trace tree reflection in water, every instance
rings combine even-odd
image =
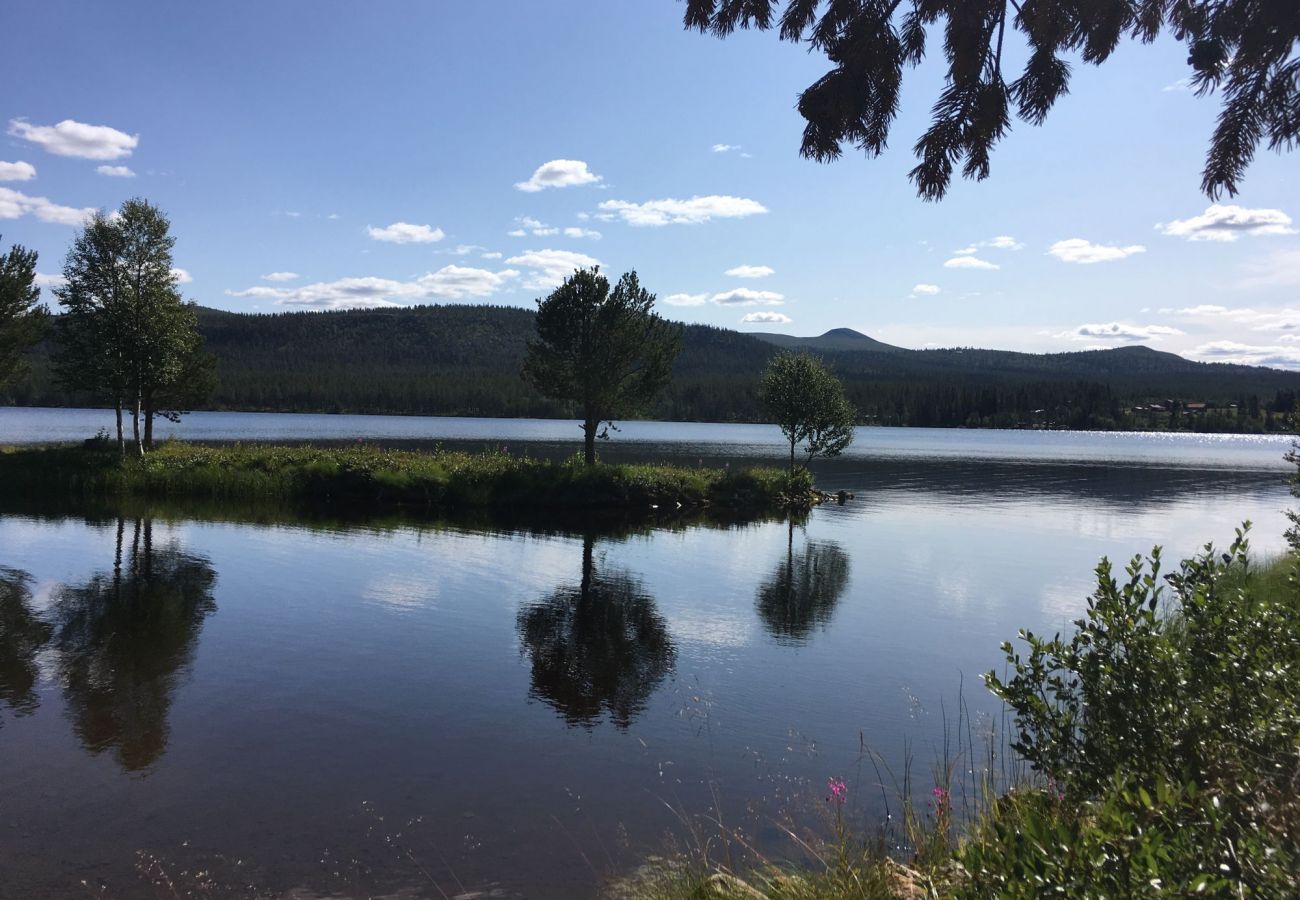
[[[849,575],[849,558],[836,542],[806,540],[803,547],[796,553],[794,547],[794,522],[789,527],[786,559],[774,569],[758,590],[756,602],[758,611],[769,633],[780,643],[793,644],[806,643],[814,629],[827,625],[847,586]]]
[[[0,707],[7,706],[16,717],[31,714],[40,705],[36,688],[40,673],[36,656],[52,636],[53,627],[32,610],[31,576],[20,570],[0,567]]]
[[[621,570],[596,572],[593,559],[594,537],[586,535],[583,544],[581,583],[559,587],[541,600],[521,610],[516,621],[523,648],[531,658],[531,694],[554,708],[571,725],[594,726],[605,713],[618,728],[627,728],[674,665],[677,653],[663,619],[638,579]]]
[[[185,553],[175,541],[155,547],[152,520],[134,520],[129,547],[124,553],[126,522],[119,518],[113,571],[98,573],[83,585],[59,587],[53,605],[57,673],[75,732],[87,750],[96,754],[111,748],[125,770],[136,771],[155,763],[165,748],[172,695],[192,657],[204,618],[216,608],[211,592],[217,576],[207,559]]]

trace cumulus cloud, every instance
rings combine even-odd
[[[709,293],[694,294],[680,293],[676,293],[662,298],[662,302],[668,305],[677,306],[699,306],[705,304],[709,298]]]
[[[784,302],[784,295],[770,291],[760,291],[747,288],[738,288],[728,291],[714,294],[711,299],[714,304],[728,306],[779,305]]]
[[[1296,369],[1300,368],[1300,348],[1271,345],[1252,345],[1227,340],[1205,343],[1186,353],[1189,357],[1203,361],[1230,363]],[[1286,335],[1278,339],[1285,340],[1294,336]]]
[[[43,288],[51,288],[60,287],[66,284],[66,278],[60,274],[54,274],[36,273],[34,279],[36,285]]]
[[[597,240],[602,239],[602,234],[600,231],[578,227],[567,227],[562,230],[565,236],[573,238],[587,238]]]
[[[290,288],[257,286],[238,291],[227,291],[228,296],[271,300],[279,305],[321,310],[346,309],[402,305],[399,301],[458,300],[487,297],[495,293],[520,274],[513,270],[491,271],[477,268],[450,265],[411,281],[400,281],[376,277],[354,277]]]
[[[1242,235],[1287,235],[1297,233],[1290,216],[1278,209],[1260,208],[1247,208],[1235,205],[1213,204],[1200,215],[1167,223],[1157,223],[1156,229],[1166,235],[1180,237],[1194,241],[1234,242]]]
[[[557,159],[545,163],[537,168],[529,179],[515,184],[516,189],[526,192],[538,192],[548,188],[559,188],[597,183],[603,180],[601,176],[596,175],[590,171],[586,162],[577,160]]]
[[[793,320],[784,314],[767,311],[760,311],[747,314],[740,320],[742,324],[790,324]]]
[[[1126,323],[1113,322],[1102,324],[1085,324],[1059,334],[1055,337],[1074,340],[1101,341],[1124,343],[1139,343],[1149,341],[1157,341],[1166,336],[1185,334],[1181,330],[1169,326],[1155,325],[1134,325]]]
[[[723,143],[715,143],[710,150],[715,153],[726,153],[732,151],[737,151],[741,149],[741,145],[735,145]]]
[[[557,286],[577,269],[589,268],[601,265],[600,261],[588,255],[573,251],[549,249],[530,250],[507,259],[507,264],[529,270],[522,285],[528,290],[548,290]]]
[[[1120,246],[1096,244],[1082,238],[1073,238],[1054,242],[1047,253],[1067,263],[1080,264],[1092,264],[1119,260],[1137,254],[1145,252],[1145,247],[1141,245]]]
[[[426,224],[414,224],[403,222],[396,222],[388,226],[380,228],[367,226],[367,231],[371,239],[400,244],[423,243],[432,243],[440,241],[446,236],[440,228],[434,228]]]
[[[976,257],[972,255],[959,255],[946,260],[943,265],[945,268],[962,269],[996,270],[1001,268],[999,265]]]
[[[513,237],[525,237],[530,235],[542,237],[558,235],[561,229],[549,225],[535,218],[528,216],[517,216],[515,222],[518,227],[507,233]]]
[[[192,283],[193,278],[190,272],[184,268],[174,267],[170,270],[174,281],[178,284],[187,284]]]
[[[96,170],[99,174],[111,177],[134,178],[137,174],[127,166],[123,165],[109,166],[111,165],[99,165]]]
[[[16,190],[0,187],[0,219],[15,219],[28,214],[34,215],[38,220],[51,223],[77,226],[84,224],[96,211],[92,208],[74,208],[56,204],[44,197],[30,196]]]
[[[601,210],[617,216],[630,225],[655,227],[673,224],[698,224],[710,221],[715,218],[741,218],[769,212],[763,205],[751,199],[722,195],[692,196],[687,200],[673,199],[651,200],[641,204],[618,200],[604,201],[598,205]]]
[[[938,285],[922,283],[914,286],[911,292],[913,296],[919,295],[932,296],[939,294],[942,290]]]
[[[274,282],[285,282],[295,280],[300,276],[297,273],[289,271],[275,271],[260,277],[264,280]]]
[[[12,162],[0,161],[0,181],[27,181],[36,177],[36,169],[31,164],[23,161]]]
[[[51,126],[36,126],[21,118],[10,120],[8,131],[10,135],[26,140],[55,155],[91,159],[110,160],[130,156],[139,143],[139,136],[127,134],[111,127],[91,125],[68,119]]]
[[[767,277],[774,274],[775,270],[770,267],[763,265],[756,266],[752,265],[740,265],[727,270],[724,274],[728,276],[751,279],[757,279]]]

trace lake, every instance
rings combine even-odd
[[[975,739],[999,718],[977,675],[1002,663],[998,645],[1021,629],[1061,630],[1082,612],[1100,556],[1120,561],[1160,543],[1168,567],[1209,540],[1224,545],[1245,518],[1261,555],[1283,548],[1287,438],[1267,437],[862,429],[851,453],[817,469],[822,486],[853,491],[854,500],[817,509],[804,521],[660,521],[351,518],[345,509],[304,517],[285,510],[71,507],[0,502],[0,897],[238,895],[417,896],[581,897],[683,834],[682,817],[717,816],[772,852],[791,851],[775,824],[788,814],[816,823],[828,776],[845,776],[855,817],[882,822],[908,747],[924,780],[961,705]],[[176,429],[180,437],[209,440],[308,440],[506,446],[513,452],[568,454],[579,434],[573,422],[196,413]],[[780,458],[780,435],[769,426],[629,422],[604,450],[608,457],[720,463]],[[102,411],[0,410],[0,443],[81,439],[112,418]],[[861,755],[864,743],[885,761],[880,777]]]

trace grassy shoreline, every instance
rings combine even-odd
[[[637,510],[717,508],[739,510],[807,509],[821,500],[806,472],[790,477],[784,471],[767,467],[738,469],[629,464],[584,466],[576,461],[552,462],[498,452],[402,451],[367,445],[332,447],[233,444],[213,445],[167,442],[142,458],[120,459],[111,447],[71,445],[0,448],[0,495],[92,498],[263,499],[346,505],[359,508]]]

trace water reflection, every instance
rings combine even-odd
[[[174,539],[159,546],[154,543],[152,520],[133,520],[127,548],[127,522],[117,519],[113,570],[97,573],[81,586],[60,586],[54,593],[52,609],[57,675],[75,732],[86,749],[95,754],[111,749],[124,770],[137,771],[159,759],[167,743],[169,712],[173,693],[192,657],[204,618],[216,609],[212,591],[217,575],[206,558],[186,553]]]
[[[32,608],[31,576],[24,571],[0,567],[0,706],[7,705],[16,717],[33,713],[39,704],[36,688],[39,678],[37,655],[50,638],[53,630],[50,624],[36,615]]]
[[[571,725],[594,726],[605,714],[618,728],[627,728],[644,707],[651,694],[675,665],[676,649],[653,599],[631,573],[614,569],[594,570],[594,537],[588,533],[583,540],[581,582],[559,587],[538,602],[521,609],[516,624],[524,650],[531,658],[531,695],[553,707]]]
[[[787,555],[784,561],[777,565],[759,588],[756,599],[756,606],[769,634],[781,643],[798,644],[806,642],[814,629],[827,625],[848,584],[849,576],[849,557],[835,541],[806,539],[797,553],[794,546],[795,524],[791,522],[788,527]]]

